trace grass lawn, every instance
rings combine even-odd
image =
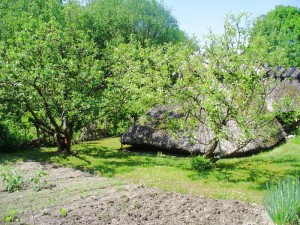
[[[58,165],[70,167],[94,173],[108,177],[114,177],[118,179],[160,188],[164,190],[199,195],[214,198],[239,200],[262,204],[262,197],[265,191],[265,183],[270,180],[276,181],[280,178],[287,176],[293,177],[300,172],[300,137],[296,137],[270,151],[261,153],[250,157],[237,158],[233,159],[225,159],[218,161],[212,170],[200,173],[192,170],[190,164],[192,158],[185,156],[174,156],[155,153],[120,151],[120,143],[118,138],[109,138],[99,141],[84,143],[79,145],[73,146],[73,154],[69,156],[58,155],[55,148],[45,148],[33,150],[25,150],[9,154],[0,154],[0,172],[1,170],[1,164],[31,159],[37,161],[54,163]]]

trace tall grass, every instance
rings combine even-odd
[[[295,179],[290,179],[290,178],[283,180],[279,180],[278,184],[270,183],[267,184],[267,188],[268,192],[264,199],[264,204],[267,211],[270,216],[274,222],[279,225],[292,224],[300,224],[300,185],[299,176]]]

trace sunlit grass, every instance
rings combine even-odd
[[[221,160],[216,163],[212,170],[201,173],[191,170],[190,162],[191,158],[187,156],[173,156],[153,153],[132,152],[119,150],[121,146],[118,138],[108,138],[103,140],[79,144],[73,147],[73,155],[67,156],[56,154],[55,148],[44,148],[40,150],[28,150],[12,154],[0,155],[0,162],[33,159],[39,161],[54,163],[62,166],[66,166],[109,177],[113,177],[130,182],[138,183],[160,188],[169,191],[174,191],[182,193],[194,194],[214,198],[239,200],[256,203],[261,203],[263,195],[266,191],[266,182],[271,180],[275,181],[286,176],[295,177],[295,174],[300,171],[300,138],[296,138],[271,150],[271,151],[248,157]]]

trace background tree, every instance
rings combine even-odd
[[[278,51],[282,52],[281,66],[291,67],[292,66],[300,66],[300,9],[295,7],[289,6],[277,6],[275,9],[269,12],[265,15],[260,17],[255,24],[253,37],[262,36],[266,38],[270,44],[268,52]]]
[[[97,58],[98,50],[83,30],[77,26],[80,15],[70,17],[74,5],[70,4],[63,7],[59,1],[41,1],[37,0],[28,2],[20,0],[11,3],[7,9],[7,25],[12,36],[1,39],[1,62],[0,66],[1,72],[0,80],[2,92],[8,98],[13,99],[28,111],[34,120],[43,131],[56,138],[58,150],[70,152],[71,144],[74,132],[92,120],[97,111],[99,87],[102,75]]]
[[[177,43],[189,40],[184,32],[179,29],[177,20],[173,17],[168,9],[161,3],[155,0],[91,0],[87,6],[86,12],[84,16],[85,20],[84,27],[88,27],[92,32],[91,35],[100,48],[104,48],[109,43],[113,43],[116,45],[120,43],[129,43],[132,35],[143,45],[151,43],[152,44],[161,44],[170,42]]]
[[[124,132],[131,124],[146,113],[152,106],[165,102],[168,97],[170,89],[176,82],[178,78],[178,72],[179,67],[182,63],[183,55],[189,55],[193,53],[193,48],[182,45],[168,44],[157,46],[148,45],[143,47],[139,42],[133,41],[128,44],[121,44],[117,46],[113,46],[106,58],[106,65],[111,74],[106,80],[108,88],[104,91],[102,103],[106,114],[109,118],[108,120],[112,122],[112,126],[120,132]]]

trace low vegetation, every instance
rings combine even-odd
[[[19,174],[15,171],[11,171],[7,172],[3,172],[1,175],[5,188],[6,191],[13,192],[17,191],[22,189],[23,180],[21,175]]]
[[[11,212],[11,213],[5,217],[5,222],[10,223],[10,222],[14,222],[15,221],[17,212],[14,210],[12,211]]]
[[[29,179],[25,179],[21,173],[15,170],[13,170],[9,167],[5,167],[0,175],[1,178],[4,186],[4,190],[10,192],[14,192],[22,190],[22,189],[31,188],[37,191],[41,190],[46,184],[46,182],[42,177],[46,175],[47,175],[47,173],[43,171],[38,171],[35,176],[30,177]]]
[[[99,141],[85,143],[74,146],[74,154],[70,155],[57,154],[56,148],[44,148],[40,150],[26,150],[15,153],[7,154],[2,154],[0,158],[1,168],[6,164],[3,162],[13,162],[31,159],[42,162],[52,163],[61,166],[71,167],[92,173],[108,177],[114,177],[118,179],[157,187],[164,190],[192,194],[221,199],[229,199],[240,200],[255,203],[262,204],[264,195],[267,189],[266,183],[270,181],[276,181],[285,177],[294,178],[299,171],[300,163],[300,153],[299,148],[300,138],[297,137],[277,147],[271,151],[262,153],[248,157],[219,160],[210,170],[205,166],[206,170],[201,166],[195,171],[195,158],[187,156],[173,155],[164,154],[155,152],[135,152],[126,150],[120,150],[119,138],[110,138]],[[197,158],[197,164],[201,164]]]
[[[270,216],[275,223],[280,225],[291,224],[300,224],[300,187],[299,176],[295,179],[288,179],[280,180],[277,185],[273,183],[267,184],[267,188],[268,192],[264,199],[264,203],[267,211]]]
[[[201,173],[202,172],[209,170],[212,168],[212,162],[208,159],[205,158],[201,156],[198,156],[191,159],[191,168]]]

